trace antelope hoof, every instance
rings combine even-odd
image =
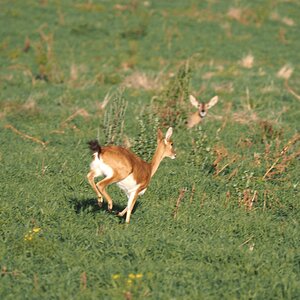
[[[101,208],[103,204],[103,199],[102,198],[98,198],[98,206]]]

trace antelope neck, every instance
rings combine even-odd
[[[151,166],[151,178],[154,175],[158,168],[163,158],[163,151],[159,145],[159,143],[155,152],[152,160],[150,164]]]

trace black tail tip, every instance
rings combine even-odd
[[[96,140],[92,140],[88,142],[89,147],[92,152],[96,152],[100,153],[101,151],[101,147],[98,141]]]

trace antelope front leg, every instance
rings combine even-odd
[[[128,210],[128,206],[126,206],[122,211],[117,213],[118,218],[119,217],[123,217],[127,211]],[[126,193],[128,200],[128,202],[130,198],[130,194]]]
[[[129,224],[130,220],[131,213],[138,196],[138,191],[136,191],[131,193],[129,198],[127,208],[126,208],[121,212],[122,214],[125,210],[127,211],[126,218],[126,223]]]
[[[89,182],[93,189],[96,193],[97,194],[98,202],[99,207],[102,207],[103,202],[103,198],[96,185],[94,181],[95,175],[93,171],[90,171],[87,176]]]

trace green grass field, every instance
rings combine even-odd
[[[0,7],[0,233],[0,299],[284,299],[300,299],[299,157],[300,153],[300,4],[298,0],[284,0],[128,1],[100,1],[0,0]],[[86,179],[92,157],[86,143],[97,137],[102,145],[110,142],[126,145],[146,160],[151,160],[156,144],[156,130],[158,126],[165,132],[170,125],[174,130],[173,139],[177,154],[176,160],[164,159],[146,192],[138,201],[129,225],[106,209],[97,207],[97,198]],[[185,124],[189,114],[195,111],[188,99],[190,93],[206,102],[215,95],[219,96],[219,103],[210,110],[204,122],[188,130]],[[126,207],[127,198],[115,185],[108,189],[114,201],[114,210]]]

